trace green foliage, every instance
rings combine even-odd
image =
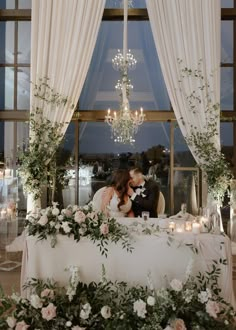
[[[86,284],[79,281],[79,273],[73,268],[68,288],[60,287],[56,282],[31,279],[25,286],[31,293],[29,300],[18,297],[5,297],[1,300],[8,306],[8,313],[0,313],[2,329],[7,329],[6,320],[10,321],[9,317],[13,317],[16,323],[22,321],[29,325],[29,329],[63,329],[70,328],[76,330],[81,329],[98,330],[96,329],[112,330],[116,329],[137,330],[189,329],[226,330],[235,329],[235,312],[232,307],[219,296],[220,290],[217,285],[217,280],[220,274],[217,261],[205,275],[200,273],[197,277],[188,277],[185,283],[179,282],[177,286],[173,281],[165,288],[156,290],[146,287],[138,286],[130,287],[124,282],[113,282],[106,280],[105,275],[99,283],[93,282]],[[42,310],[49,306],[55,308],[55,312],[47,321],[43,316]],[[71,286],[74,292],[71,296],[70,291]],[[182,327],[177,327],[177,323],[182,324]]]
[[[199,132],[198,127],[192,124],[188,123],[182,118],[180,118],[183,125],[190,125],[190,134],[185,137],[186,141],[190,147],[192,147],[199,161],[199,166],[203,171],[205,173],[208,185],[208,192],[216,201],[222,201],[229,186],[230,181],[232,178],[232,173],[223,153],[219,150],[217,148],[215,141],[218,134],[218,126],[220,119],[220,104],[212,102],[212,92],[209,83],[203,75],[201,67],[202,60],[198,62],[198,67],[194,70],[183,66],[182,60],[178,60],[181,67],[180,72],[180,81],[181,85],[190,77],[196,80],[197,88],[190,93],[190,95],[185,95],[188,110],[197,118],[198,107],[203,101],[205,108],[206,124],[201,132]],[[202,93],[204,97],[202,100]]]
[[[24,190],[25,192],[33,194],[34,199],[37,200],[41,195],[41,187],[48,184],[48,177],[52,176],[54,167],[49,165],[55,163],[54,156],[63,136],[62,130],[65,124],[65,123],[53,122],[46,117],[44,113],[44,108],[49,107],[51,113],[57,106],[68,106],[69,101],[68,98],[63,96],[56,92],[49,86],[47,77],[43,79],[39,79],[39,84],[33,85],[34,91],[33,89],[35,105],[32,106],[32,110],[29,121],[30,136],[26,150],[19,150],[19,161],[20,165],[19,170],[19,174],[22,179]]]
[[[94,212],[92,206],[88,205],[83,207],[73,206],[70,205],[65,209],[60,212],[56,205],[58,203],[53,203],[53,207],[48,207],[44,210],[38,210],[37,213],[31,212],[26,220],[25,225],[29,235],[36,236],[41,240],[51,237],[51,246],[54,247],[57,242],[57,234],[67,235],[68,237],[72,236],[77,242],[80,241],[81,237],[87,237],[92,240],[93,243],[96,243],[102,255],[108,256],[108,242],[121,243],[122,247],[128,251],[126,252],[132,252],[133,249],[130,243],[130,238],[127,227],[118,223],[114,218],[107,218],[103,212]]]

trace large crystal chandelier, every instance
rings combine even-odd
[[[121,78],[117,83],[115,87],[119,92],[121,98],[120,105],[120,110],[112,113],[109,108],[105,117],[105,122],[111,126],[112,137],[115,142],[126,144],[131,144],[135,142],[134,136],[137,132],[139,127],[144,121],[145,115],[142,108],[140,108],[140,111],[131,111],[130,108],[129,99],[130,91],[133,87],[129,78],[128,77],[128,70],[132,70],[135,69],[137,61],[136,60],[129,50],[127,52],[127,32],[128,10],[128,0],[124,0],[124,18],[123,41],[123,55],[118,49],[118,53],[112,60],[112,65],[115,70],[119,71]]]

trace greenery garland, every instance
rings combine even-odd
[[[140,286],[130,287],[124,282],[111,282],[106,280],[104,273],[101,281],[97,284],[93,282],[88,284],[82,283],[79,278],[78,267],[70,267],[71,275],[69,284],[67,288],[60,287],[55,282],[33,279],[24,287],[32,292],[28,300],[15,295],[8,297],[2,296],[0,306],[0,329],[57,330],[67,329],[76,330],[123,330],[191,330],[235,330],[235,318],[236,314],[232,306],[225,301],[220,295],[220,290],[217,284],[220,271],[215,260],[210,271],[204,275],[200,273],[195,278],[188,275],[187,280],[183,282],[176,279],[172,280],[166,288],[154,290],[150,276],[148,277],[149,287]]]
[[[222,152],[218,150],[214,142],[214,137],[218,135],[218,131],[217,127],[220,119],[220,103],[213,103],[211,95],[210,86],[208,81],[206,81],[201,69],[202,60],[199,61],[198,66],[195,70],[183,66],[183,60],[178,60],[180,67],[180,84],[183,85],[183,80],[190,77],[196,80],[198,84],[197,89],[192,91],[189,95],[185,95],[186,100],[189,111],[191,111],[193,115],[197,114],[198,106],[203,102],[201,94],[204,93],[204,98],[206,105],[205,112],[207,119],[207,123],[204,127],[203,132],[199,132],[197,127],[192,124],[188,123],[182,118],[180,118],[183,125],[190,125],[191,129],[191,133],[185,137],[187,144],[194,149],[196,155],[199,161],[199,166],[203,171],[206,176],[206,178],[208,185],[208,193],[217,201],[222,202],[224,198],[225,194],[229,187],[230,181],[232,178],[232,173],[229,167],[229,163],[226,161],[225,156]],[[181,88],[181,92],[183,92],[184,88]]]
[[[102,255],[107,256],[108,252],[107,246],[109,241],[116,243],[120,242],[123,248],[132,253],[133,248],[130,243],[130,237],[127,227],[118,223],[114,218],[107,218],[103,212],[95,212],[91,204],[83,207],[74,206],[70,205],[61,211],[57,207],[57,203],[53,203],[53,207],[47,207],[46,209],[38,210],[29,214],[25,222],[25,226],[27,230],[28,235],[37,236],[40,240],[44,240],[51,236],[51,246],[55,247],[57,240],[57,235],[59,234],[74,238],[78,242],[83,237],[87,237],[92,240],[92,242],[97,244]]]
[[[56,92],[50,86],[48,82],[49,78],[40,78],[38,84],[33,84],[33,93],[37,106],[33,107],[31,114],[30,112],[29,126],[30,134],[29,141],[23,149],[19,149],[18,157],[20,166],[18,171],[23,183],[24,192],[33,194],[34,200],[40,199],[43,185],[48,185],[48,183],[53,181],[49,178],[53,176],[53,167],[50,167],[50,163],[54,164],[54,155],[63,137],[62,130],[65,124],[56,122],[54,123],[45,117],[43,110],[45,106],[50,106],[50,111],[53,111],[56,107],[63,106],[67,106],[73,110],[74,105],[69,105],[69,99]]]

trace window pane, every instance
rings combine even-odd
[[[170,123],[144,123],[140,128],[136,136],[136,141],[134,146],[118,144],[111,139],[111,134],[109,126],[104,123],[80,123],[80,135],[79,142],[80,164],[79,199],[79,204],[82,205],[89,201],[97,190],[106,184],[106,180],[114,169],[119,168],[128,168],[134,166],[141,166],[144,173],[149,175],[158,182],[161,190],[165,196],[166,204],[166,212],[168,212],[169,206],[169,149]]]
[[[123,8],[123,0],[106,0],[105,8]],[[129,0],[129,7],[132,8],[146,8],[146,1],[144,0]]]
[[[157,109],[166,110],[170,110],[170,104],[168,95],[162,74],[149,22],[129,22],[128,27],[128,47],[134,55],[137,60],[136,70],[129,71],[129,78],[134,87],[130,94],[130,101],[131,109],[136,109],[142,107],[149,110],[153,110]],[[115,91],[115,86],[120,76],[119,72],[115,71],[112,66],[112,59],[117,53],[117,49],[122,49],[123,22],[102,22],[95,49],[91,63],[79,102],[81,110],[86,110],[114,108],[118,109],[120,101],[119,94]]]
[[[0,9],[14,9],[15,7],[15,0],[0,0]]]
[[[17,71],[17,79],[18,77],[17,84],[17,109],[22,110],[29,110],[30,108],[30,68],[24,67],[19,67]]]
[[[14,105],[13,101],[14,99],[13,95],[14,77],[14,68],[2,68],[4,67],[0,68],[0,109],[3,110],[9,110],[13,109],[13,105]]]
[[[221,62],[224,63],[233,63],[233,43],[234,45],[233,38],[233,21],[222,21],[221,24]]]
[[[18,54],[17,59],[18,63],[25,63],[29,64],[30,62],[31,39],[31,23],[29,22],[19,22],[18,25]]]
[[[221,7],[224,8],[232,8],[234,6],[234,2],[233,1],[235,0],[221,0]]]
[[[31,0],[18,0],[18,8],[21,9],[31,9]]]
[[[176,127],[174,131],[174,166],[177,167],[192,167],[196,165],[196,163],[192,154],[188,147],[188,146],[183,136],[179,127]]]
[[[0,45],[1,43],[0,52],[0,63],[14,63],[14,29],[15,23],[13,22],[0,22]]]
[[[199,206],[198,199],[199,194],[198,191],[198,182],[199,180],[198,175],[198,171],[185,171],[177,170],[179,171],[174,171],[174,214],[178,213],[181,209],[181,205],[182,203],[186,203],[187,207],[187,212],[191,213],[192,214],[196,214],[198,211],[198,204]]]
[[[233,69],[231,68],[223,68],[225,67],[221,68],[221,110],[233,110]]]
[[[221,144],[222,150],[227,160],[230,164],[232,167],[233,165],[233,144],[234,146],[233,137],[233,123],[222,122],[220,126],[220,130]]]

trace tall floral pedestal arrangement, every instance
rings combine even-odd
[[[229,234],[232,241],[236,242],[236,180],[234,179],[232,179],[230,183],[230,217]]]

